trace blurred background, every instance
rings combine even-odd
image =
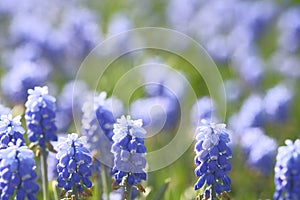
[[[60,133],[75,132],[81,133],[81,127],[76,127],[74,121],[80,125],[83,114],[82,107],[88,96],[95,92],[95,86],[90,84],[88,78],[76,82],[76,90],[73,89],[78,69],[89,52],[108,37],[135,28],[154,26],[169,28],[186,34],[202,45],[216,64],[224,82],[227,106],[225,122],[232,133],[230,146],[233,148],[232,171],[229,175],[232,179],[232,189],[230,196],[234,199],[271,199],[274,192],[274,165],[278,147],[284,144],[285,139],[295,140],[298,136],[300,128],[299,84],[300,72],[300,2],[289,0],[285,1],[265,0],[213,0],[209,1],[199,0],[122,0],[118,1],[106,0],[92,1],[76,0],[56,0],[48,1],[26,0],[22,1],[12,0],[0,0],[0,51],[1,61],[0,74],[1,80],[0,103],[0,112],[4,113],[11,109],[18,114],[23,114],[23,105],[27,97],[27,90],[35,86],[49,85],[50,93],[57,98],[57,125]],[[116,118],[123,114],[131,114],[133,118],[142,118],[148,134],[153,135],[146,140],[147,150],[151,152],[164,146],[175,136],[180,122],[180,99],[185,98],[185,83],[174,73],[156,67],[163,65],[169,66],[188,80],[198,98],[190,111],[189,122],[196,126],[202,118],[223,123],[217,103],[211,98],[204,80],[184,58],[162,51],[149,49],[124,55],[115,60],[103,74],[96,88],[97,92],[106,91],[109,97],[113,95]],[[148,181],[144,183],[148,196],[139,198],[154,199],[154,192],[166,189],[162,199],[194,199],[197,194],[192,187],[196,183],[193,144],[177,161],[167,167],[148,174]],[[126,99],[117,93],[113,92],[115,85],[124,74],[136,66],[145,64],[148,66],[141,70],[137,79],[146,82],[157,81],[161,84],[149,84],[139,87]],[[132,44],[125,36],[117,44],[120,50],[129,49]],[[190,134],[194,133],[188,124],[186,132]],[[163,186],[167,179],[169,184],[167,188]],[[90,199],[100,199],[96,196]]]

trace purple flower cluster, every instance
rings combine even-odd
[[[231,169],[231,165],[228,160],[232,157],[232,153],[230,148],[228,147],[229,137],[228,131],[225,124],[221,124],[207,123],[203,122],[203,125],[199,126],[197,130],[195,149],[196,154],[195,158],[195,162],[197,166],[195,170],[195,174],[199,178],[197,182],[194,187],[195,190],[200,190],[205,184],[207,190],[205,193],[206,197],[210,196],[214,196],[215,199],[217,193],[218,195],[224,192],[229,192],[231,185],[231,181],[228,175]]]
[[[275,178],[274,178],[276,190],[273,197],[275,200],[284,199],[300,199],[300,189],[299,191],[300,183],[300,172],[299,168],[300,162],[300,141],[298,138],[294,143],[290,140],[285,141],[286,146],[282,146],[278,148],[278,153],[276,159],[275,174]]]
[[[20,119],[21,121],[21,116],[18,116],[14,118],[13,119],[11,114],[7,114],[9,115],[1,115],[0,118],[0,149],[7,148],[10,144],[11,143],[15,145],[17,144],[17,141],[21,146],[25,145],[25,140],[23,136],[23,135],[25,132],[25,131],[21,125]]]
[[[254,169],[261,173],[260,174],[264,176],[268,176],[271,172],[274,165],[275,152],[277,148],[277,143],[275,140],[264,133],[263,129],[257,128],[247,128],[241,133],[242,137],[240,143],[241,146],[245,156],[247,164],[249,165],[251,169]]]
[[[122,116],[121,118],[117,119],[117,123],[114,124],[114,132],[113,139],[114,143],[111,150],[114,154],[114,165],[113,170],[115,185],[125,186],[127,184],[131,185],[135,185],[139,184],[142,180],[146,180],[146,173],[143,171],[146,166],[146,160],[144,157],[146,150],[144,143],[146,131],[142,127],[142,120],[132,120],[129,115],[128,117]]]
[[[67,132],[70,127],[73,121],[73,120],[77,120],[82,117],[82,113],[81,110],[88,92],[87,86],[85,82],[81,81],[70,81],[65,84],[57,101],[56,123],[57,129],[58,127],[58,132]]]
[[[91,169],[92,162],[92,158],[88,150],[85,145],[83,139],[78,137],[78,134],[73,133],[68,135],[68,138],[61,138],[57,146],[58,150],[56,157],[59,161],[57,166],[58,176],[57,180],[58,184],[57,186],[64,189],[68,192],[75,193],[75,189],[79,194],[83,193],[86,188],[92,188],[92,183],[90,177],[92,174],[92,167]]]
[[[28,94],[29,94],[27,102],[25,104],[26,108],[26,112],[25,116],[26,122],[28,129],[28,137],[31,142],[37,142],[42,147],[44,147],[46,142],[55,141],[57,140],[56,131],[57,129],[55,123],[55,118],[56,114],[55,113],[56,107],[55,102],[55,98],[48,94],[48,87],[44,86],[45,87],[37,87],[28,90]]]
[[[35,196],[39,189],[39,186],[35,182],[37,175],[34,170],[36,166],[35,165],[34,156],[33,152],[26,147],[21,145],[22,141],[18,140],[16,145],[10,146],[4,149],[0,149],[0,188],[1,200],[9,200],[15,194],[15,199],[22,200],[26,198],[26,197],[30,200],[38,200]]]
[[[1,83],[2,85],[3,92],[7,98],[16,104],[19,103],[23,103],[26,101],[27,97],[27,92],[29,89],[33,89],[35,86],[39,86],[45,83],[50,73],[50,71],[49,67],[45,65],[43,66],[35,62],[29,61],[24,61],[19,63],[12,68],[4,76]]]

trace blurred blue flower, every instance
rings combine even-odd
[[[239,81],[238,80],[230,79],[225,81],[225,87],[226,97],[229,102],[233,102],[237,101],[240,97],[242,93],[242,89]]]
[[[245,82],[246,84],[250,86],[250,88],[256,89],[259,84],[261,81],[264,75],[264,65],[265,65],[264,61],[261,57],[256,47],[252,45],[249,45],[249,46],[236,50],[232,56],[232,65],[235,70],[239,75],[241,80]]]
[[[11,143],[15,145],[17,144],[17,140],[20,144],[21,145],[25,145],[25,140],[23,136],[23,135],[25,132],[25,131],[21,125],[20,119],[21,121],[21,116],[17,116],[14,118],[13,119],[11,114],[6,114],[8,115],[1,115],[0,118],[0,149],[7,148],[9,145]]]
[[[190,118],[192,122],[193,125],[197,126],[202,122],[200,121],[204,119],[208,121],[213,121],[216,119],[215,112],[215,106],[213,101],[210,97],[206,96],[199,98],[194,104],[191,111]]]
[[[278,40],[278,47],[282,49],[289,52],[297,52],[299,49],[300,45],[300,7],[293,7],[289,9],[287,9],[280,15],[277,26],[278,28],[279,35]]]
[[[197,10],[201,4],[201,0],[170,0],[167,6],[166,16],[168,21],[172,27],[179,31],[187,33],[188,29],[188,28],[187,24],[192,20]]]
[[[130,112],[133,118],[142,119],[144,127],[148,132],[153,133],[157,133],[163,130],[169,130],[175,127],[179,117],[179,102],[175,99],[162,96],[155,96],[157,97],[140,98],[133,102],[130,107]]]
[[[293,95],[291,91],[284,85],[280,84],[268,90],[264,98],[264,103],[265,111],[268,117],[271,121],[280,122],[285,121],[288,117],[290,109],[292,99]]]
[[[148,66],[141,69],[141,74],[145,83],[145,90],[146,96],[152,97],[157,96],[164,96],[176,99],[181,99],[184,95],[186,86],[185,77],[182,73],[176,70],[176,71],[171,68],[164,65],[163,60],[159,58],[152,58],[143,62],[143,65]]]
[[[42,87],[34,87],[34,89],[29,89],[27,94],[29,94],[27,102],[25,104],[26,109],[25,114],[25,118],[28,129],[28,137],[30,142],[37,142],[42,147],[44,147],[46,142],[55,141],[57,140],[56,132],[57,130],[55,123],[56,109],[56,105],[55,103],[56,99],[52,96],[48,94],[48,86]]]
[[[50,68],[46,65],[41,66],[34,62],[28,61],[23,61],[25,62],[20,62],[20,63],[9,70],[3,77],[2,81],[1,81],[3,93],[6,97],[14,103],[16,104],[19,103],[23,103],[26,101],[27,95],[27,91],[28,89],[32,89],[36,86],[39,86],[45,83],[50,73]]]
[[[43,16],[39,13],[34,11],[30,12],[19,12],[14,15],[13,16],[9,24],[9,34],[11,42],[15,45],[19,45],[27,43],[32,43],[36,44],[40,46],[42,45],[51,29],[51,25],[49,19],[45,18],[47,17],[41,17]],[[24,21],[24,18],[26,18],[26,21]],[[30,27],[32,28],[27,28]]]
[[[278,148],[278,153],[276,157],[275,175],[274,179],[276,192],[275,192],[273,198],[277,200],[280,199],[300,199],[300,192],[299,188],[300,184],[300,172],[299,168],[300,162],[300,141],[298,138],[294,143],[290,140],[285,141],[286,146],[282,146]]]
[[[270,57],[269,64],[275,72],[276,72],[283,75],[284,77],[288,78],[299,79],[300,77],[300,59],[298,55],[296,54],[292,54],[288,52],[279,50],[279,51],[274,52]]]
[[[135,185],[139,184],[142,180],[146,180],[146,174],[144,171],[146,164],[146,160],[144,156],[146,152],[146,148],[144,144],[144,141],[146,137],[146,131],[142,127],[142,120],[132,120],[129,115],[128,117],[122,116],[121,118],[117,119],[117,123],[114,124],[114,134],[112,138],[114,142],[111,150],[114,154],[114,166],[112,171],[114,175],[114,184],[116,185],[125,186],[125,184]]]
[[[105,92],[101,92],[97,97],[92,96],[87,99],[82,108],[83,115],[82,120],[82,135],[87,137],[87,143],[88,147],[91,152],[96,153],[96,157],[98,158],[106,164],[112,167],[113,160],[113,156],[110,151],[112,143],[113,129],[113,125],[115,122],[115,118],[120,116],[123,109],[122,103],[117,99],[113,97],[106,99],[107,94]],[[97,165],[98,162],[95,160],[93,167],[97,172],[99,168]]]
[[[69,128],[73,121],[74,120],[78,120],[78,118],[81,118],[82,114],[81,110],[85,100],[88,93],[88,89],[86,83],[82,81],[70,81],[65,84],[57,101],[56,124],[59,132],[66,132]]]
[[[263,100],[260,95],[255,94],[251,94],[247,99],[245,99],[243,104],[238,113],[231,116],[229,120],[230,127],[234,129],[236,133],[242,134],[243,130],[249,127],[262,127],[265,123],[266,120],[264,107],[263,102]]]
[[[4,105],[0,104],[0,116],[3,115],[7,115],[11,113],[11,112],[10,108],[5,107]]]
[[[55,153],[49,152],[47,159],[47,168],[48,180],[54,180],[58,175],[57,168],[56,170],[58,163],[59,163]]]
[[[92,169],[91,167],[92,163],[92,159],[91,155],[89,151],[86,147],[85,142],[82,138],[78,137],[78,134],[73,133],[69,134],[67,138],[60,137],[57,147],[58,151],[56,157],[59,161],[58,166],[57,164],[58,177],[57,179],[58,187],[63,188],[68,192],[72,191],[75,186],[80,195],[87,188],[92,188],[92,183],[90,177],[92,174]]]
[[[266,135],[265,134],[262,129],[258,128],[248,128],[243,131],[242,134],[240,143],[241,147],[244,152],[246,159],[247,163],[252,169],[257,170],[260,174],[265,176],[270,175],[274,165],[275,152],[277,148],[277,142],[272,138]]]
[[[231,169],[231,165],[228,160],[232,157],[232,153],[230,149],[227,144],[230,141],[228,131],[225,124],[220,124],[210,123],[203,121],[201,126],[198,127],[196,131],[196,136],[195,153],[196,151],[195,162],[197,166],[195,170],[196,177],[200,177],[194,187],[195,190],[199,190],[206,184],[207,189],[210,189],[210,195],[208,195],[206,191],[206,196],[216,196],[216,194],[220,194],[223,192],[229,192],[231,187],[231,181],[228,175]]]
[[[65,76],[70,77],[74,77],[80,64],[83,60],[90,52],[96,45],[102,41],[102,35],[97,16],[91,10],[79,7],[71,6],[67,6],[62,15],[61,24],[57,30],[53,31],[52,36],[47,38],[47,42],[45,43],[45,47],[46,51],[53,62],[58,64],[58,66],[63,72]],[[60,59],[64,62],[58,62],[57,59]]]
[[[20,146],[22,141],[18,140],[17,144],[0,150],[0,178],[1,176],[0,182],[1,200],[7,200],[11,199],[11,197],[15,196],[14,200],[15,199],[25,199],[26,197],[30,200],[38,200],[35,196],[39,189],[39,187],[35,182],[37,175],[34,169],[36,168],[34,159],[34,155],[32,151],[27,148],[27,146]]]

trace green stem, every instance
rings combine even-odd
[[[211,200],[217,200],[217,198],[215,189],[215,185],[213,182],[211,190]]]
[[[104,191],[106,195],[106,199],[109,200],[110,200],[109,196],[110,192],[109,187],[110,184],[108,182],[109,179],[107,173],[107,167],[104,165],[102,165],[101,170],[102,175],[102,179],[103,183],[102,181],[103,191]]]
[[[75,195],[75,199],[78,200],[79,198],[78,197],[78,193],[77,188],[75,184],[73,184],[72,191],[73,195]]]
[[[45,148],[43,148],[42,147],[41,152],[42,150],[40,159],[41,163],[41,171],[42,181],[43,195],[43,199],[45,200],[49,200],[48,186],[48,182],[47,165],[47,158],[48,154]]]
[[[56,181],[52,181],[52,191],[53,189],[54,200],[58,200],[58,196],[56,187],[56,183],[57,185]]]
[[[216,190],[215,189],[215,184],[216,184],[214,181],[211,187],[211,200],[217,200]],[[213,174],[214,176],[214,180],[216,180],[215,174]]]
[[[127,183],[126,184],[124,189],[124,193],[126,193],[126,195],[123,195],[123,200],[131,200],[132,187],[133,186]]]

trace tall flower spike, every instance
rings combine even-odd
[[[141,180],[146,180],[146,173],[143,171],[146,166],[146,160],[144,157],[146,150],[144,143],[146,131],[142,127],[142,120],[132,120],[129,115],[128,117],[123,116],[117,120],[117,122],[114,126],[114,135],[112,138],[114,142],[112,147],[112,151],[114,154],[114,165],[113,169],[114,177],[114,184],[116,188],[120,186],[125,188],[125,192],[131,192],[130,188],[132,185],[136,185],[141,188],[140,184]],[[130,199],[130,196],[127,198]]]
[[[0,182],[1,200],[7,200],[11,199],[11,197],[15,196],[14,200],[15,199],[21,200],[26,198],[26,197],[30,200],[36,200],[35,194],[39,191],[39,186],[35,182],[37,175],[34,170],[36,166],[35,167],[34,155],[32,151],[27,148],[27,146],[19,146],[22,141],[18,140],[16,145],[10,146],[5,149],[0,149],[0,178],[1,176]]]
[[[23,136],[23,135],[25,131],[21,125],[20,118],[21,120],[21,116],[18,116],[14,118],[13,119],[11,114],[7,114],[9,115],[1,115],[0,120],[0,149],[7,148],[9,145],[9,143],[14,143],[12,144],[16,145],[18,140],[20,140],[19,142],[22,147],[25,143],[25,140]]]
[[[113,163],[113,156],[110,151],[112,143],[113,125],[115,122],[114,114],[119,115],[118,113],[123,111],[123,107],[122,103],[118,100],[112,97],[107,99],[105,92],[101,92],[99,96],[95,97],[93,96],[88,98],[84,104],[82,110],[83,114],[82,121],[82,135],[87,137],[87,141],[88,147],[90,151],[95,153],[103,159],[105,159],[105,163]],[[96,171],[100,168],[95,165]],[[113,111],[112,106],[115,112],[113,115]]]
[[[275,180],[275,186],[276,190],[273,197],[275,200],[282,199],[300,199],[300,189],[299,191],[300,183],[300,171],[299,167],[300,163],[300,141],[298,138],[294,143],[290,140],[285,141],[286,146],[282,146],[278,148],[278,153],[276,158],[275,173],[274,182]]]
[[[42,87],[36,87],[28,90],[28,94],[29,94],[27,102],[25,103],[26,109],[25,117],[28,129],[28,135],[30,142],[34,142],[38,141],[38,142],[41,147],[44,147],[46,142],[53,141],[57,141],[55,119],[56,113],[55,115],[56,107],[55,103],[56,99],[48,94],[48,86]]]
[[[88,150],[85,145],[83,139],[78,137],[78,134],[74,133],[69,134],[67,138],[60,138],[57,146],[58,150],[56,157],[59,161],[57,166],[58,176],[57,183],[58,181],[58,187],[63,188],[66,192],[71,193],[76,196],[80,195],[84,197],[88,194],[86,189],[92,187],[92,183],[90,179],[92,172],[92,167],[91,169],[92,162],[92,158]]]
[[[202,121],[203,125],[199,126],[197,130],[195,149],[196,154],[195,158],[195,162],[197,166],[195,170],[195,174],[199,178],[197,182],[194,187],[195,191],[201,188],[206,184],[207,187],[204,195],[205,197],[210,196],[214,199],[216,199],[216,194],[220,195],[221,193],[230,191],[231,181],[228,175],[231,169],[231,165],[228,160],[233,156],[231,150],[227,145],[229,141],[229,136],[228,131],[225,124],[221,124],[207,123],[206,121]]]

